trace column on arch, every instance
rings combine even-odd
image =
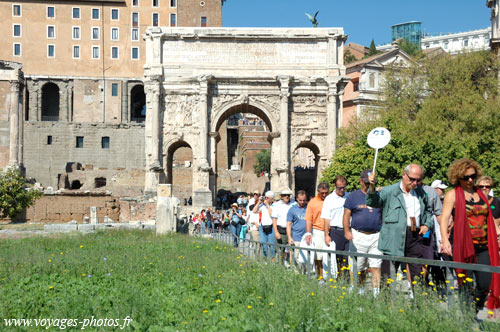
[[[162,170],[160,160],[160,153],[159,144],[161,136],[159,119],[160,111],[160,85],[161,77],[158,75],[153,75],[147,79],[145,83],[146,101],[146,112],[145,135],[146,168],[145,187],[145,192],[156,192],[159,181],[160,174]]]

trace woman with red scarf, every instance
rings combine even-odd
[[[453,256],[453,260],[458,262],[500,266],[499,250],[495,225],[491,208],[487,198],[482,191],[474,186],[475,180],[482,175],[481,167],[477,162],[469,159],[461,159],[454,162],[449,168],[448,177],[451,185],[455,187],[445,195],[440,227],[442,238],[441,252]],[[488,297],[487,309],[495,309],[500,307],[500,274],[474,271],[469,273],[474,275],[476,283],[474,298],[476,310],[481,310],[487,297]],[[466,287],[470,283],[465,280],[473,275],[468,276],[466,271],[457,268],[461,287]],[[454,222],[453,231],[453,249],[450,243],[448,231],[448,220],[452,214]]]

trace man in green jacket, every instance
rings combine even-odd
[[[416,164],[410,164],[403,170],[401,181],[384,188],[379,192],[375,191],[376,178],[374,173],[369,174],[369,187],[366,198],[366,204],[371,207],[376,208],[382,208],[382,225],[378,245],[379,250],[388,255],[421,258],[422,254],[421,246],[422,244],[422,237],[427,231],[433,227],[431,210],[425,193],[421,188],[417,186],[417,182],[423,177],[423,171],[422,167]],[[422,270],[422,266],[418,264],[408,264],[410,272],[410,283]]]

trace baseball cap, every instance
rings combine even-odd
[[[237,203],[233,203],[231,206],[234,207],[232,206],[237,207],[238,207],[238,204]]]
[[[364,183],[369,183],[369,179],[368,178],[372,171],[371,169],[365,169],[367,170],[363,170],[360,175],[361,179]]]
[[[436,180],[432,182],[431,187],[434,188],[444,189],[448,188],[448,186],[444,184],[441,180]]]
[[[265,197],[272,198],[274,198],[274,192],[270,191],[268,191],[265,193]]]

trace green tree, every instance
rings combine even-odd
[[[344,63],[347,64],[351,63],[355,61],[356,61],[356,59],[354,55],[348,50],[347,49],[344,53]]]
[[[419,45],[415,44],[404,39],[400,39],[398,42],[398,47],[403,51],[409,55],[413,57],[422,57],[423,53]]]
[[[375,55],[379,53],[379,51],[377,51],[375,44],[374,39],[372,39],[367,56],[371,56]]]
[[[330,166],[324,173],[324,180],[331,182],[336,175],[343,174],[348,178],[348,190],[358,187],[359,174],[362,170],[373,166],[374,150],[367,146],[366,137],[369,131],[377,126],[383,126],[391,131],[391,143],[379,152],[376,170],[380,185],[387,185],[400,178],[403,167],[412,162],[420,163],[425,169],[427,177],[424,182],[428,184],[435,179],[446,179],[449,166],[454,160],[465,157],[477,160],[483,167],[484,174],[492,176],[498,185],[500,178],[500,115],[498,111],[500,104],[497,87],[498,61],[486,51],[451,56],[447,55],[417,61],[408,68],[389,68],[385,73],[385,84],[381,102],[373,108],[375,116],[369,119],[355,121],[348,127],[340,131],[337,150]]]
[[[271,158],[271,154],[270,150],[261,150],[256,156],[257,160],[256,164],[254,166],[254,171],[257,176],[260,176],[261,173],[270,172]]]
[[[5,218],[14,218],[20,214],[25,209],[34,203],[34,201],[42,195],[39,190],[26,190],[27,185],[25,179],[16,168],[10,168],[0,175],[0,217]]]

